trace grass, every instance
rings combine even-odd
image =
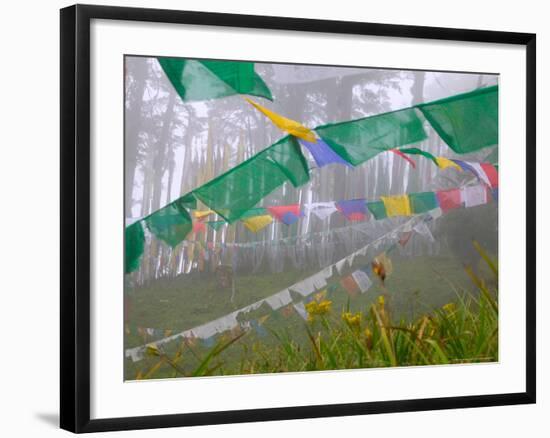
[[[128,361],[126,365],[126,379],[135,379],[308,371],[398,366],[485,362],[498,360],[498,267],[478,244],[476,248],[486,265],[487,278],[483,279],[469,267],[458,270],[456,264],[443,257],[394,261],[394,274],[387,280],[385,288],[378,284],[367,293],[352,299],[342,290],[337,288],[331,293],[308,306],[309,320],[305,322],[295,314],[285,318],[280,312],[274,312],[262,326],[266,334],[251,330],[221,334],[212,347],[196,342],[175,342],[160,349],[152,347],[144,360],[134,364]],[[413,278],[431,286],[430,295],[420,292],[424,283]],[[258,309],[258,315],[251,315],[254,319],[264,312]],[[263,291],[266,296],[276,291]],[[422,298],[429,298],[428,304]]]
[[[137,327],[152,328],[170,330],[174,333],[189,329],[227,314],[232,311],[269,296],[316,272],[317,270],[303,271],[296,270],[279,273],[240,275],[235,277],[235,297],[231,303],[231,289],[220,290],[213,275],[208,273],[183,275],[175,279],[161,279],[146,287],[130,290],[127,297],[131,303],[127,320],[131,333],[125,337],[125,348],[130,348],[152,340],[137,335]],[[453,287],[441,287],[449,281],[456,288],[463,289],[469,285],[469,280],[463,269],[462,264],[450,255],[403,258],[393,257],[394,274],[387,279],[387,286],[390,291],[400,291],[393,297],[394,316],[410,318],[444,304],[454,296]],[[382,290],[376,285],[366,293],[352,300],[351,306],[357,309],[362,308],[375,300]],[[337,307],[346,303],[347,293],[331,296]],[[369,260],[362,261],[358,256],[354,265],[359,266]],[[337,284],[340,277],[335,275],[328,281]]]

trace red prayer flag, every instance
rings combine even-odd
[[[285,214],[290,213],[294,214],[296,216],[301,216],[301,213],[299,204],[290,204],[292,205],[278,206],[273,206],[267,208],[270,213],[278,220],[282,222]]]
[[[489,163],[480,163],[480,166],[486,174],[491,186],[491,188],[495,188],[498,187],[498,172],[494,166],[495,165],[493,165]]]
[[[354,296],[358,294],[359,290],[359,288],[355,280],[354,280],[353,276],[349,275],[340,280],[340,283],[343,288],[352,296]]]
[[[416,168],[416,165],[415,161],[402,152],[396,149],[391,149],[391,153],[392,152],[409,162],[414,169]]]
[[[201,222],[202,221],[198,221],[193,223],[193,232],[197,234],[197,233],[204,232],[202,233],[206,232],[206,227],[205,223]]]
[[[452,209],[459,208],[462,206],[462,198],[460,189],[452,189],[448,190],[444,190],[436,192],[436,194],[439,204],[440,208],[445,212]]]

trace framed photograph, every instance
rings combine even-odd
[[[163,10],[79,5],[61,9],[61,427],[73,433],[535,403],[535,34]]]

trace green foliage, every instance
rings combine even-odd
[[[408,322],[402,318],[396,324],[392,317],[392,299],[390,294],[384,293],[362,311],[351,313],[349,300],[337,311],[329,298],[323,298],[317,304],[308,307],[309,315],[308,321],[302,323],[302,339],[296,329],[271,329],[269,341],[254,339],[253,331],[227,334],[219,338],[215,346],[201,354],[195,347],[184,342],[172,356],[154,348],[148,352],[153,361],[148,368],[137,373],[137,379],[167,377],[289,372],[399,366],[489,362],[498,360],[498,286],[488,287],[486,281],[475,274],[472,269],[467,267],[467,272],[476,288],[477,293],[456,293],[454,300]],[[498,275],[496,264],[476,242],[475,248],[488,265],[496,279]],[[221,353],[233,350],[232,360],[226,360]]]

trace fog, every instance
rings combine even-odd
[[[267,147],[285,135],[239,96],[194,103],[183,103],[154,58],[127,57],[125,63],[125,207],[127,224],[146,216],[224,172]],[[346,255],[399,224],[400,220],[389,220],[377,225],[374,220],[360,224],[348,222],[342,215],[334,214],[326,221],[307,215],[291,228],[276,221],[258,234],[248,231],[240,223],[224,226],[218,231],[208,228],[204,234],[192,236],[173,250],[149,234],[140,269],[132,275],[132,281],[139,284],[163,277],[173,278],[197,272],[211,272],[219,265],[229,265],[235,273],[278,272],[290,269],[320,269]],[[276,112],[312,128],[325,123],[351,120],[453,95],[498,83],[496,75],[358,68],[257,64],[255,69],[271,89],[274,99],[272,103],[259,98],[254,100]],[[358,199],[376,200],[379,196],[444,189],[463,185],[472,175],[443,172],[423,157],[416,158],[416,169],[394,154],[382,153],[354,169],[336,164],[318,169],[308,152],[303,150],[312,170],[310,182],[297,189],[286,183],[262,201],[262,206]],[[490,207],[490,213],[471,212],[466,216],[446,222],[444,218],[431,228],[436,241],[416,239],[399,251],[401,256],[428,254],[435,255],[445,249],[465,259],[475,257],[468,242],[474,237],[495,252],[497,243],[497,205]],[[438,156],[480,162],[496,148],[487,148],[472,154],[458,156],[446,146],[429,125],[425,123],[428,139],[414,146]],[[202,264],[193,252],[204,251]]]

